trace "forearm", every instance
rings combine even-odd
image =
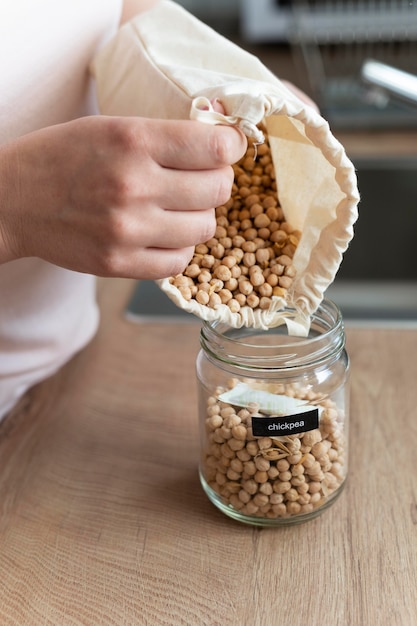
[[[121,18],[120,23],[122,24],[128,21],[134,17],[134,16],[147,10],[158,4],[159,0],[124,0],[123,5]]]
[[[18,174],[20,164],[16,154],[6,146],[0,146],[0,248],[0,264],[7,262],[18,256],[16,239],[20,228],[14,212],[14,207],[19,205],[21,196],[20,181]],[[11,222],[16,222],[14,228],[9,227]]]

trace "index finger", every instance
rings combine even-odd
[[[221,168],[235,163],[245,154],[247,147],[247,140],[243,133],[237,128],[223,125],[210,125],[198,121],[186,120],[173,121],[169,120],[158,120],[158,126],[153,127],[149,143],[147,147],[149,152],[158,164],[166,168],[188,170],[201,170]]]

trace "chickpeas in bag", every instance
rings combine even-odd
[[[109,115],[135,115],[164,119],[197,119],[203,122],[237,125],[247,135],[249,142],[247,154],[235,167],[235,183],[230,201],[216,209],[217,231],[213,239],[196,247],[193,259],[181,275],[157,281],[161,289],[180,307],[205,320],[220,319],[232,327],[250,326],[265,329],[286,324],[290,335],[308,335],[311,315],[322,301],[324,292],[334,279],[345,251],[352,237],[359,199],[355,171],[342,146],[332,134],[326,121],[313,109],[300,100],[256,58],[221,36],[170,0],[164,0],[155,7],[124,25],[113,39],[96,55],[91,68],[96,80],[100,111]],[[213,111],[209,102],[216,98],[220,101],[226,113],[222,115]],[[193,53],[184,56],[184,40]],[[152,85],[152,90],[139,88],[144,84]]]

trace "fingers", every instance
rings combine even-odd
[[[155,247],[159,248],[172,249],[189,247],[205,242],[214,236],[216,228],[215,213],[213,209],[202,211],[170,211],[155,209],[146,212],[142,217],[133,221],[130,225],[128,234],[122,232],[122,237],[114,236],[109,239],[126,246],[148,248]]]
[[[193,255],[194,251],[194,247],[170,250],[154,248],[150,248],[133,252],[130,256],[124,255],[121,259],[122,265],[117,268],[118,269],[110,275],[127,278],[140,279],[155,280],[172,276],[182,273],[187,266]]]
[[[146,143],[147,150],[158,164],[165,168],[185,170],[202,170],[220,168],[236,163],[245,153],[247,146],[246,138],[241,131],[233,127],[218,125],[214,126],[194,121],[173,121],[159,120],[158,125],[148,124],[148,132],[142,138]],[[161,141],[160,136],[164,136],[164,141]]]
[[[214,208],[227,202],[231,195],[234,177],[232,167],[213,170],[195,171],[187,171],[163,169],[160,178],[164,180],[164,184],[159,186],[156,201],[160,206],[169,210],[180,211],[193,211]]]
[[[176,275],[183,272],[194,254],[194,246],[173,249],[155,248],[133,248],[129,251],[116,249],[108,250],[106,255],[101,256],[99,260],[95,259],[95,275],[103,277],[112,277],[155,280]],[[87,252],[84,259],[82,255],[74,263],[77,271],[86,272],[85,267],[91,265],[91,260]],[[66,263],[61,264],[66,267]]]
[[[163,207],[173,210],[197,210],[211,208],[224,203],[229,199],[233,182],[232,164],[237,162],[245,152],[247,145],[246,139],[240,131],[227,127],[215,127],[195,121],[152,120],[139,118],[106,118],[104,130],[108,129],[107,146],[101,151],[106,157],[104,164],[100,154],[100,160],[106,172],[97,169],[95,176],[100,183],[93,186],[95,195],[107,196],[111,204],[127,204],[135,198],[149,199]],[[89,172],[87,187],[91,189],[92,174]]]

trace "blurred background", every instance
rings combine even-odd
[[[344,146],[357,171],[361,200],[354,238],[346,253],[336,279],[327,294],[339,304],[346,318],[363,321],[367,320],[408,324],[417,323],[417,1],[402,0],[176,0],[200,19],[262,60],[278,77],[290,80],[316,101],[335,135]]]

